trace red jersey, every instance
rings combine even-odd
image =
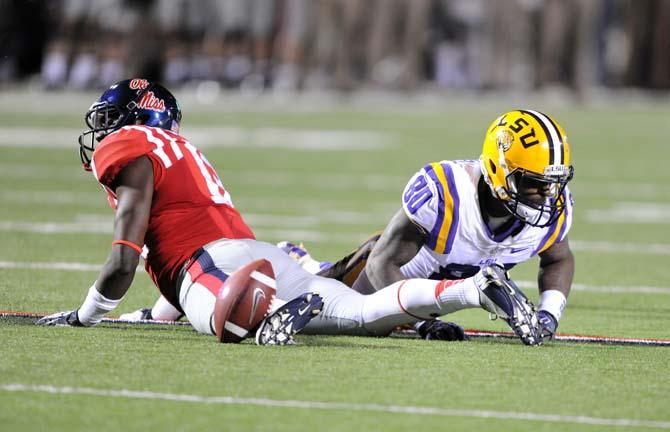
[[[126,165],[140,157],[147,156],[153,164],[154,187],[150,218],[144,241],[148,251],[145,266],[152,279],[166,299],[179,309],[179,301],[176,295],[176,280],[183,264],[201,247],[210,242],[220,239],[254,238],[253,233],[233,206],[230,196],[214,169],[201,152],[180,135],[158,128],[142,126],[126,126],[104,138],[93,153],[92,168],[94,175],[107,191],[110,205],[116,209],[115,183],[117,175]]]

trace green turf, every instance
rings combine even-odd
[[[474,340],[462,343],[425,342],[406,338],[300,337],[301,346],[267,350],[248,343],[225,347],[184,327],[139,327],[105,324],[96,329],[35,328],[30,319],[0,319],[0,385],[21,384],[194,395],[426,407],[670,422],[669,348],[590,345],[559,342],[531,349],[514,340]],[[282,241],[288,231],[315,238],[306,242],[315,257],[336,260],[372,232],[383,227],[400,204],[400,193],[407,179],[427,161],[478,156],[484,129],[500,110],[496,105],[477,110],[467,105],[463,110],[388,112],[343,109],[305,113],[259,112],[187,113],[184,133],[194,126],[378,131],[390,138],[388,149],[359,151],[306,151],[233,147],[206,150],[207,157],[221,173],[235,203],[263,240]],[[670,233],[666,220],[599,222],[588,215],[635,202],[667,210],[670,206],[670,173],[667,169],[667,135],[665,128],[670,108],[550,110],[568,132],[577,174],[572,186],[576,201],[572,238],[577,262],[576,284],[623,288],[623,292],[573,291],[560,328],[561,332],[623,337],[670,338],[670,269],[667,264]],[[0,422],[3,430],[206,430],[443,430],[598,431],[651,429],[557,422],[329,409],[252,406],[6,391],[0,389]],[[79,168],[74,137],[72,149],[3,147],[0,163],[0,261],[16,263],[103,263],[110,245],[112,213],[98,184]],[[0,309],[45,312],[77,307],[96,275],[95,271],[1,269],[0,274]],[[0,118],[0,127],[27,126],[79,128],[81,115],[55,113],[26,117],[18,113]],[[152,301],[156,295],[147,276],[141,271],[118,312],[129,311]],[[489,321],[484,311],[470,310],[448,317],[469,328],[506,330],[505,323]],[[537,260],[516,267],[513,277],[528,281],[536,278]],[[72,232],[30,232],[36,223],[51,223]],[[660,288],[657,294],[624,292],[639,286]],[[587,245],[605,241],[613,249],[599,252]],[[636,252],[615,250],[619,241],[636,246]],[[649,244],[664,245],[659,251],[644,250]]]

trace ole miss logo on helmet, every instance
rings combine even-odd
[[[142,97],[137,106],[140,108],[145,109],[161,112],[165,112],[165,104],[164,100],[159,98],[155,96],[153,92],[149,91],[142,95]]]
[[[146,89],[149,85],[149,82],[145,79],[132,79],[129,85],[130,89],[135,90],[142,90]]]

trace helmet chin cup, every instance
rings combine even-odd
[[[528,224],[534,226],[547,226],[551,218],[550,212],[537,209],[531,207],[523,203],[519,203],[516,208],[516,212],[515,214],[519,219]]]

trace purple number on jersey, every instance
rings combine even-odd
[[[423,175],[419,175],[412,185],[408,188],[403,197],[404,202],[406,205],[408,210],[411,214],[415,214],[433,195],[428,186],[426,178]]]

